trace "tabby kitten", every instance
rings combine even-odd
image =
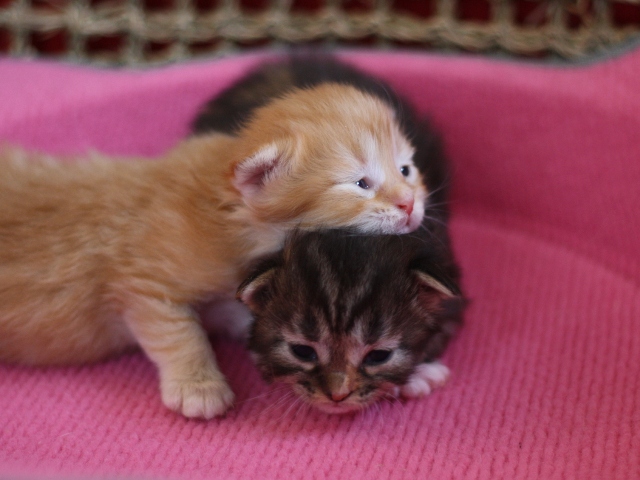
[[[289,237],[283,251],[262,263],[239,288],[238,297],[251,309],[255,318],[248,344],[263,376],[269,381],[277,380],[290,384],[295,392],[310,404],[328,413],[342,413],[363,409],[384,396],[419,397],[447,381],[449,370],[437,360],[460,322],[465,303],[458,285],[459,274],[446,246],[427,234],[395,236],[361,236],[345,230],[329,230],[320,232],[295,233]]]
[[[234,397],[217,364],[206,334],[191,306],[207,300],[231,298],[257,259],[281,250],[286,233],[294,228],[311,229],[323,226],[347,226],[362,232],[409,232],[421,225],[426,190],[411,161],[413,150],[387,104],[350,86],[320,85],[315,88],[291,92],[259,109],[236,135],[209,134],[189,139],[156,161],[134,159],[124,162],[97,155],[89,161],[66,161],[13,149],[0,149],[0,360],[36,365],[93,362],[139,344],[159,370],[161,392],[164,405],[189,417],[212,417],[226,411]]]

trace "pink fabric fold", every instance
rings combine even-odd
[[[471,302],[464,327],[444,358],[454,373],[449,384],[425,399],[381,405],[356,416],[329,416],[288,402],[279,388],[264,384],[241,345],[222,338],[213,340],[222,367],[237,395],[238,404],[226,417],[206,422],[183,419],[161,405],[155,368],[138,352],[92,366],[42,369],[0,365],[0,477],[169,479],[326,478],[464,478],[627,479],[640,477],[640,146],[640,50],[615,59],[575,68],[472,58],[380,53],[344,53],[343,58],[384,78],[433,119],[443,135],[453,166],[454,189],[452,231]],[[97,149],[114,154],[156,155],[182,139],[198,107],[261,59],[260,54],[146,70],[112,70],[6,59],[0,61],[0,140],[54,153],[79,153]]]

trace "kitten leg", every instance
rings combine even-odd
[[[406,384],[400,388],[400,394],[406,398],[415,398],[427,395],[435,389],[444,385],[448,379],[450,372],[446,366],[437,361],[427,363],[423,363],[417,366],[415,371],[409,378]]]
[[[161,395],[163,402],[168,408],[181,413],[186,417],[209,418],[223,414],[233,403],[234,395],[217,365],[214,353],[205,332],[190,308],[146,297],[137,297],[124,316],[132,332],[147,355],[157,366],[159,370]]]

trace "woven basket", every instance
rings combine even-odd
[[[575,58],[606,50],[640,35],[640,0],[560,0],[556,1],[506,0],[0,0],[0,52],[17,56],[52,56],[78,61],[113,64],[139,64],[172,62],[204,55],[221,55],[247,48],[293,44],[372,46],[380,48],[409,48],[470,51],[487,53],[504,52],[522,56]]]

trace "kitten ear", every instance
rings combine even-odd
[[[267,265],[256,271],[248,278],[241,283],[236,292],[236,298],[249,307],[253,311],[259,310],[264,307],[268,298],[269,291],[268,286],[275,273],[276,269],[276,265]]]
[[[414,270],[414,272],[420,283],[425,287],[432,289],[441,294],[443,298],[451,298],[457,296],[449,288],[442,283],[437,280],[432,276],[422,271]]]
[[[417,258],[410,262],[409,268],[413,273],[421,286],[425,289],[437,293],[442,299],[458,297],[463,297],[457,279],[459,275],[457,266],[436,255],[428,254]]]
[[[437,310],[448,309],[450,305],[456,304],[460,301],[464,301],[457,285],[453,281],[444,282],[437,279],[432,275],[422,270],[413,269],[413,272],[417,280],[420,287],[418,297],[423,306],[430,310]]]
[[[255,153],[244,159],[235,166],[233,184],[240,192],[244,197],[250,197],[259,192],[262,188],[273,176],[277,169],[281,166],[284,155],[276,143],[272,143],[260,149]]]
[[[449,280],[447,285],[437,280],[429,274],[419,270],[413,270],[421,287],[417,297],[420,304],[433,318],[431,326],[432,334],[426,345],[425,351],[425,361],[434,361],[442,355],[450,339],[463,321],[463,313],[468,304],[468,300],[461,293],[457,285],[453,280]]]

